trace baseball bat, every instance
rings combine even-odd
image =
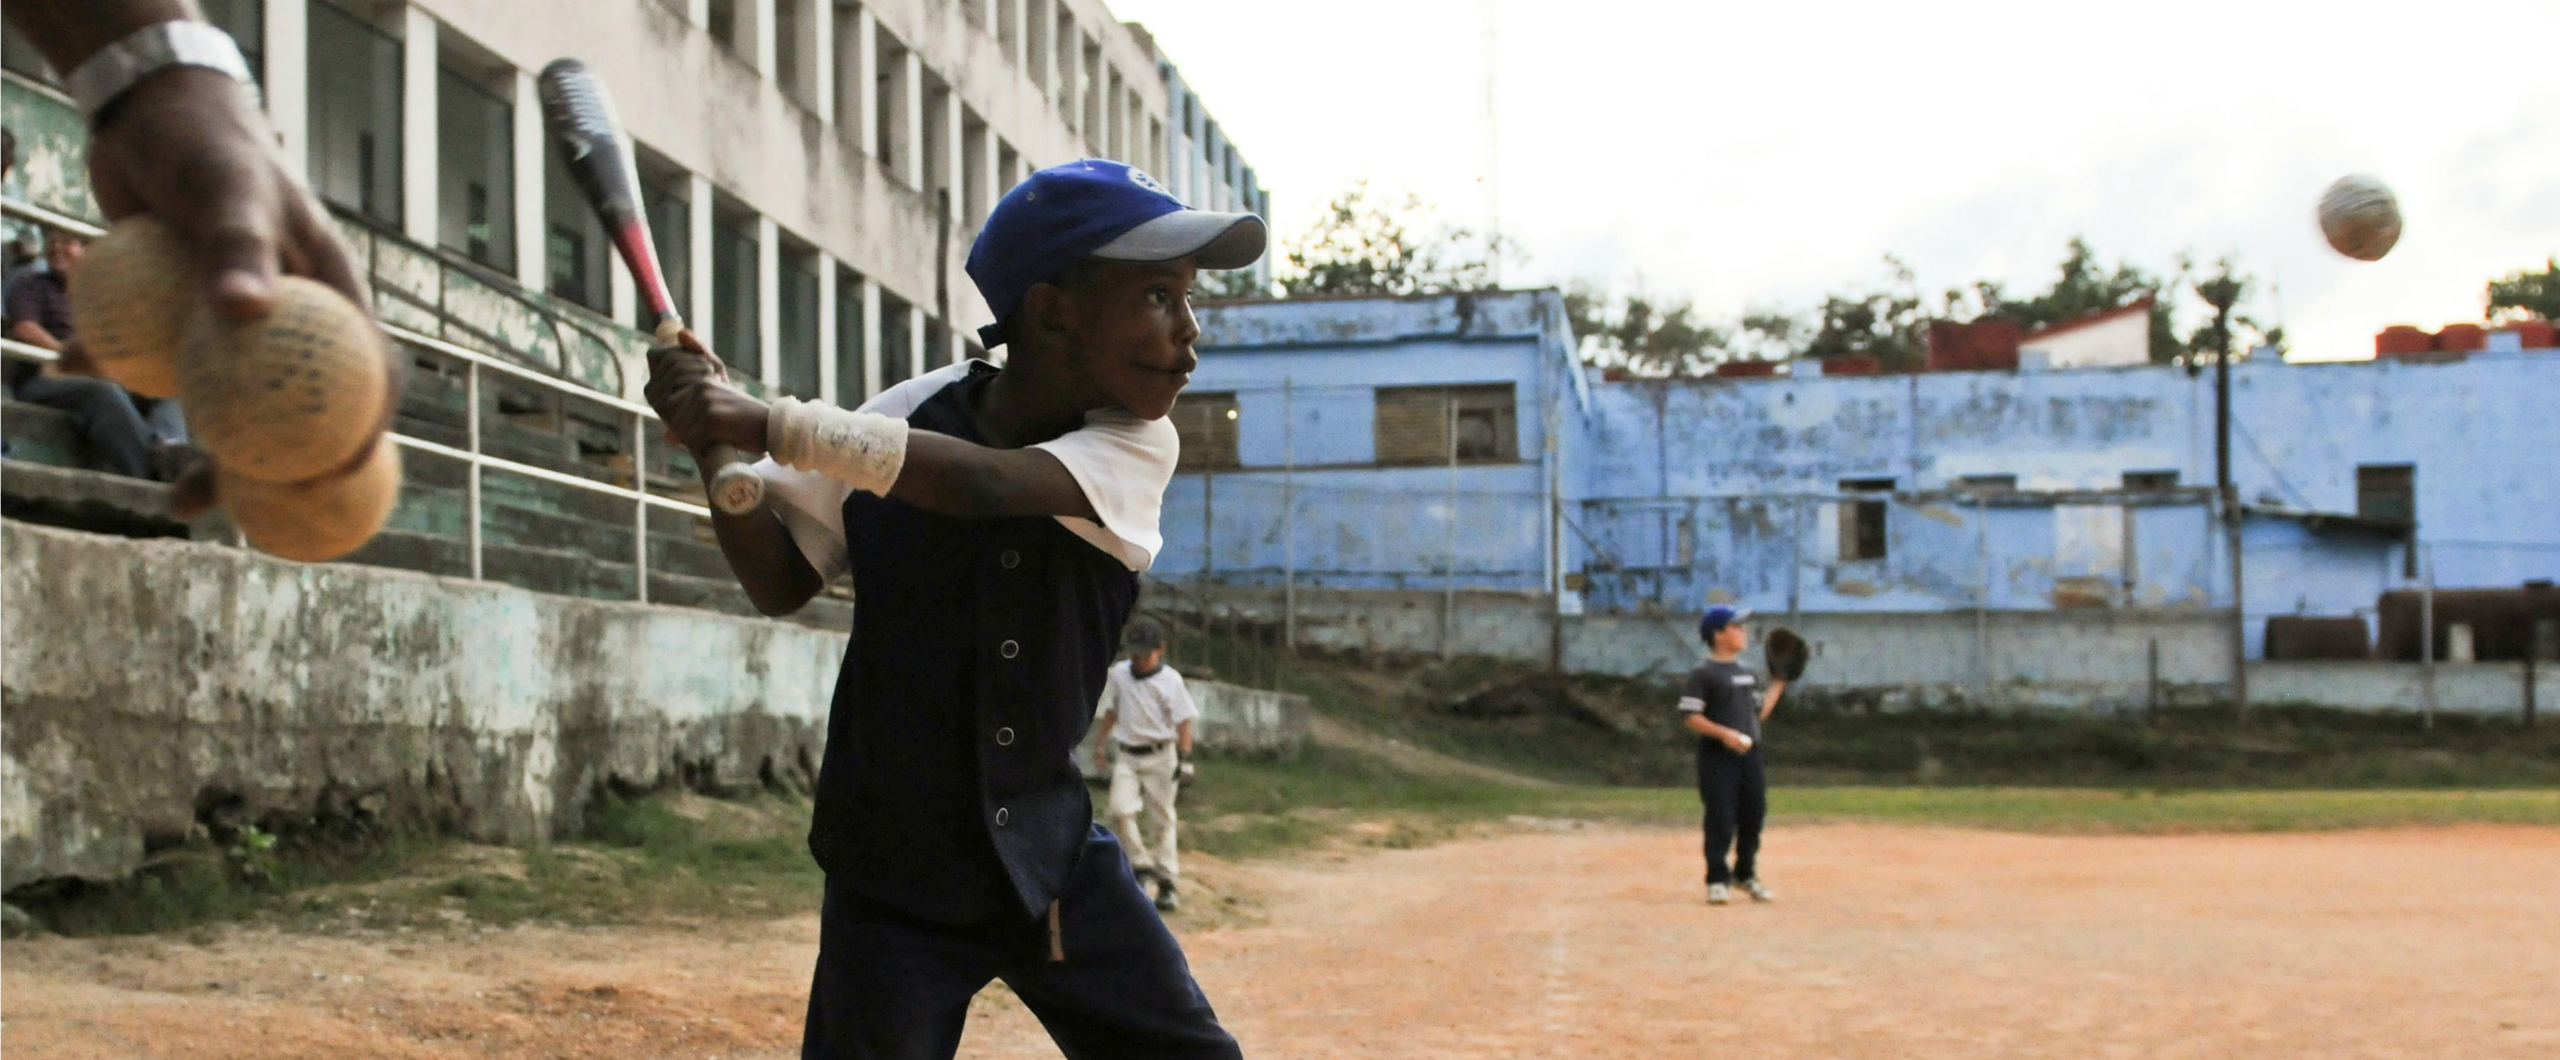
[[[548,64],[536,78],[543,119],[575,183],[592,206],[618,254],[633,275],[639,293],[653,319],[654,340],[662,345],[680,345],[686,330],[667,285],[646,219],[638,204],[636,167],[620,140],[620,125],[602,83],[576,58],[560,58]],[[717,469],[710,492],[714,507],[731,514],[751,513],[763,503],[764,482],[732,446],[713,444],[704,455]]]

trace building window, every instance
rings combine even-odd
[[[1076,118],[1081,89],[1078,66],[1077,32],[1075,18],[1063,2],[1058,7],[1054,35],[1056,66],[1054,73],[1054,99],[1063,118],[1072,126]]]
[[[331,4],[309,4],[307,44],[311,56],[328,58],[308,64],[310,172],[313,189],[326,200],[388,227],[397,227],[402,221],[402,47],[398,40]]]
[[[2123,476],[2123,488],[2127,490],[2165,490],[2179,487],[2180,473],[2172,469],[2164,471],[2126,471]]]
[[[872,146],[872,156],[893,175],[900,174],[908,127],[907,101],[910,84],[905,75],[906,49],[884,30],[876,35],[876,71],[873,98],[876,109],[875,142]]]
[[[706,29],[718,44],[733,53],[739,53],[739,42],[742,36],[739,32],[739,6],[735,0],[708,0],[706,17]]]
[[[439,199],[438,244],[501,273],[512,273],[515,267],[513,181],[513,130],[511,105],[463,74],[448,67],[439,69],[438,92]]]
[[[1461,386],[1379,388],[1375,400],[1375,450],[1378,463],[1386,465],[1416,465],[1514,462],[1518,457],[1515,397],[1512,383]]]
[[[546,291],[552,295],[601,312],[609,312],[611,253],[601,226],[556,151],[543,150],[545,170],[545,233]]]
[[[2409,525],[2416,523],[2414,465],[2364,465],[2357,468],[2357,513],[2360,518]]]
[[[952,195],[948,201],[939,201],[939,207],[945,214],[962,206],[951,186],[952,132],[949,114],[954,99],[946,82],[928,73],[923,77],[924,123],[922,139],[922,160],[924,171],[918,188],[934,195]]]
[[[911,327],[912,308],[911,304],[884,291],[880,294],[881,318],[879,325],[882,387],[893,386],[910,378],[913,372],[913,337]]]
[[[1089,38],[1084,43],[1083,61],[1079,68],[1079,77],[1082,114],[1079,124],[1087,150],[1094,156],[1106,156],[1102,136],[1104,129],[1104,105],[1101,98],[1104,82],[1100,45]]]
[[[1177,472],[1236,469],[1241,466],[1238,453],[1239,410],[1236,393],[1230,392],[1186,392],[1180,396],[1170,417],[1178,433],[1180,445]]]
[[[775,45],[773,79],[786,95],[814,112],[817,103],[819,87],[816,76],[816,48],[826,45],[816,40],[813,33],[816,15],[811,0],[773,0],[771,14],[774,21]],[[814,0],[829,3],[834,0]]]
[[[952,364],[949,330],[941,320],[928,316],[924,322],[924,370],[929,372]]]
[[[998,144],[998,164],[997,177],[1000,187],[999,194],[1010,191],[1019,181],[1017,173],[1021,166],[1021,161],[1018,153],[1013,146],[999,139]]]
[[[806,399],[823,400],[820,383],[820,341],[819,326],[821,283],[814,251],[785,247],[779,259],[779,331],[780,383],[783,393]]]
[[[762,353],[760,342],[759,260],[754,217],[717,211],[712,224],[713,350],[729,365],[733,373],[751,380],[762,379]]]
[[[865,314],[861,276],[852,270],[839,267],[835,279],[837,313],[836,317],[837,405],[849,409],[856,408],[870,396],[866,389],[864,361],[867,320]]]
[[[975,227],[987,216],[992,204],[987,201],[987,189],[989,185],[988,127],[973,111],[964,109],[962,127],[962,193],[957,204],[960,209],[959,223],[965,227]]]
[[[262,85],[266,82],[263,61],[264,0],[199,0],[199,6],[206,20],[231,36],[241,51],[255,80]]]
[[[663,277],[679,315],[689,318],[693,315],[692,295],[691,214],[689,202],[683,191],[684,177],[653,177],[644,169],[639,186],[640,205],[658,254]],[[634,300],[634,326],[645,333],[653,330],[656,322],[643,296]],[[593,210],[581,199],[576,211],[591,217]]]
[[[1983,494],[2014,492],[2017,488],[2017,477],[2013,474],[1979,474],[1958,477],[1954,486],[1960,492]]]
[[[1881,496],[1876,499],[1858,499],[1844,502],[1841,507],[1839,553],[1842,560],[1881,560],[1887,557],[1887,524],[1890,500]],[[1842,492],[1888,494],[1894,489],[1894,480],[1889,478],[1844,480],[1839,484]]]

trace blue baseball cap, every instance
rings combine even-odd
[[[1008,192],[989,215],[969,253],[965,267],[998,321],[980,330],[981,343],[990,349],[1006,341],[1003,329],[1033,284],[1049,281],[1088,258],[1130,262],[1159,262],[1191,257],[1205,270],[1248,267],[1263,255],[1267,238],[1265,222],[1255,214],[1200,211],[1186,206],[1149,175],[1127,164],[1101,159],[1085,159],[1040,170]]]
[[[1699,635],[1703,641],[1709,641],[1724,628],[1744,621],[1751,617],[1751,610],[1725,605],[1715,605],[1705,611],[1699,623]]]

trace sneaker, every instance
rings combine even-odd
[[[1167,878],[1161,881],[1159,889],[1154,901],[1155,908],[1161,912],[1172,912],[1179,909],[1179,901],[1174,882]]]
[[[1774,893],[1762,882],[1755,878],[1741,881],[1740,885],[1755,902],[1769,902],[1774,901]]]
[[[1707,900],[1709,904],[1716,905],[1726,904],[1730,899],[1730,889],[1727,884],[1719,883],[1710,883],[1707,890]]]

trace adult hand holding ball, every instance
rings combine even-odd
[[[96,246],[70,289],[89,361],[101,373],[142,395],[180,397],[196,442],[211,457],[213,495],[252,544],[276,556],[305,561],[331,560],[360,546],[384,524],[398,493],[401,460],[384,432],[391,390],[383,337],[364,310],[327,284],[287,274],[274,278],[270,311],[246,320],[214,311],[194,260],[166,226],[145,214],[124,218]],[[183,483],[173,496],[173,508],[195,501],[197,483]]]

